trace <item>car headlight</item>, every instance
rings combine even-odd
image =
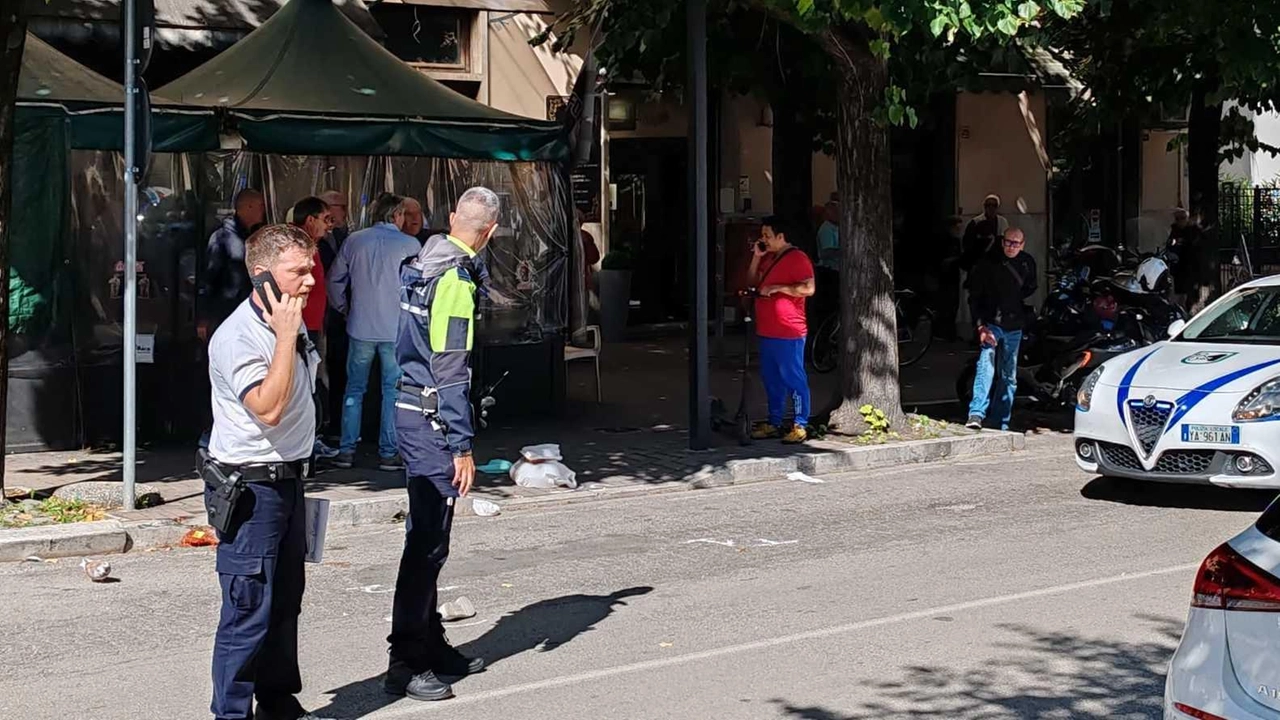
[[[1233,413],[1233,421],[1238,422],[1246,422],[1273,419],[1280,414],[1280,378],[1273,378],[1252,391],[1240,402]]]
[[[1087,412],[1090,408],[1093,392],[1103,373],[1105,366],[1099,366],[1083,382],[1077,394],[1076,404],[1079,411]]]

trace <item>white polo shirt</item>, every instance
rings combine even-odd
[[[270,427],[260,421],[243,403],[245,396],[265,380],[271,360],[275,353],[276,337],[250,298],[240,304],[214,334],[209,349],[214,423],[209,446],[209,454],[219,462],[230,465],[296,461],[309,458],[313,450],[316,428],[315,408],[312,397],[320,358],[316,349],[307,338],[303,327],[299,332],[299,351],[293,354],[295,365],[292,388],[280,422],[276,427]]]

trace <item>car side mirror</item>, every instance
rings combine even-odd
[[[1184,330],[1187,325],[1187,321],[1180,319],[1178,319],[1169,324],[1167,331],[1168,338],[1173,338]]]

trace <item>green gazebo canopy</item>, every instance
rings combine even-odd
[[[19,134],[36,123],[62,119],[68,122],[70,148],[96,150],[122,150],[124,131],[123,108],[125,96],[123,86],[86,68],[28,32],[26,38],[17,92],[17,121]],[[158,152],[196,151],[214,149],[218,146],[216,116],[205,108],[181,108],[158,98],[153,98],[152,127],[152,148]]]
[[[567,157],[567,146],[559,124],[511,115],[466,98],[405,64],[345,17],[329,0],[291,0],[269,20],[223,53],[160,90],[162,95],[184,103],[225,109],[249,151],[286,154],[325,155],[397,155],[496,160],[560,160]]]

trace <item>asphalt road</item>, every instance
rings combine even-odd
[[[310,567],[302,626],[304,704],[330,717],[565,720],[631,718],[1158,718],[1164,668],[1185,617],[1194,569],[1210,549],[1245,527],[1267,503],[1265,495],[1093,481],[1075,469],[1064,437],[1035,437],[1019,455],[826,478],[824,484],[785,482],[627,499],[458,522],[444,596],[472,598],[480,615],[450,627],[453,642],[492,661],[489,672],[456,683],[457,699],[432,705],[386,699],[379,686],[401,533],[394,527],[368,529],[332,539],[324,564]],[[118,584],[91,585],[73,561],[0,567],[0,719],[208,718],[209,658],[218,601],[210,551],[179,550],[113,557]]]

